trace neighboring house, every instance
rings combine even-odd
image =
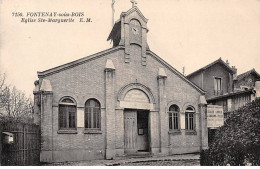
[[[233,83],[233,79],[236,74],[236,69],[235,67],[231,67],[220,58],[219,59],[213,62],[186,76],[186,77],[201,88],[206,91],[206,99],[222,95],[233,91],[233,86],[232,88]]]
[[[77,161],[97,159],[113,159],[135,153],[139,153],[151,155],[167,155],[198,152],[208,147],[208,134],[205,114],[206,108],[205,91],[193,83],[148,48],[147,39],[147,20],[136,6],[120,15],[120,20],[115,23],[108,39],[113,41],[113,48],[108,49],[84,58],[38,73],[39,80],[35,81],[34,98],[34,108],[35,122],[41,125],[41,162]]]
[[[255,88],[257,81],[260,77],[258,73],[253,69],[247,72],[237,76],[237,70],[234,66],[230,67],[228,61],[226,63],[220,58],[212,63],[188,75],[187,78],[200,87],[206,91],[206,99],[208,104],[223,106],[224,115],[225,119],[227,116],[226,112],[238,109],[238,108],[243,106],[247,103],[255,99],[256,95],[256,90],[260,90]]]
[[[256,81],[259,80],[260,80],[260,76],[259,73],[257,73],[255,69],[251,69],[253,70],[250,70],[237,76],[236,80],[235,78],[234,81],[234,91],[241,91],[253,89],[255,86]]]

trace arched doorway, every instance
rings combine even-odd
[[[154,99],[149,89],[144,86],[140,84],[135,84],[129,86],[123,90],[121,90],[120,96],[119,94],[120,107],[124,108],[124,152],[127,154],[131,153],[144,152],[149,152],[150,148],[150,139],[149,141],[150,135],[149,120],[150,110],[152,110],[154,106]]]

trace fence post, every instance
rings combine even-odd
[[[23,128],[23,140],[24,138],[23,143],[23,165],[26,165],[26,126],[24,123]]]
[[[0,167],[2,164],[2,124],[0,121]]]

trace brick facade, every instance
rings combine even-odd
[[[46,162],[75,161],[97,159],[111,159],[125,154],[124,149],[124,137],[125,133],[124,126],[124,111],[127,109],[144,109],[149,111],[148,123],[149,143],[149,152],[153,154],[164,155],[197,152],[207,147],[207,139],[205,111],[205,104],[201,104],[200,97],[204,95],[204,91],[193,84],[177,71],[156,55],[147,48],[146,35],[146,21],[136,6],[122,15],[121,22],[125,21],[129,21],[134,18],[141,23],[141,40],[137,38],[137,43],[134,43],[135,38],[129,38],[129,28],[123,28],[120,43],[123,44],[82,59],[42,72],[38,73],[39,79],[39,89],[34,91],[35,97],[39,100],[35,107],[36,112],[40,117],[40,121],[42,132],[42,138],[41,161]],[[77,109],[77,129],[73,132],[65,133],[59,132],[58,123],[58,108],[60,100],[67,95],[75,100]],[[101,131],[97,133],[89,133],[85,131],[84,124],[84,109],[85,103],[89,98],[94,98],[100,102],[101,106]],[[172,104],[176,104],[180,109],[180,130],[177,134],[169,132],[169,117],[167,112]],[[189,134],[185,129],[185,111],[188,106],[192,106],[195,110],[195,132]],[[137,89],[143,92],[149,101],[148,103],[138,102],[130,102],[123,99],[128,91]],[[41,87],[44,80],[48,81],[52,91],[46,91]],[[163,69],[165,75],[160,75],[160,69]]]

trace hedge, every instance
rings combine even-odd
[[[229,113],[229,116],[224,125],[216,130],[213,140],[209,145],[209,149],[201,152],[201,159],[200,161],[201,165],[212,166],[212,165],[216,166],[220,165],[221,166],[232,165],[230,166],[247,165],[260,165],[260,98],[257,98],[256,100],[237,110]]]

